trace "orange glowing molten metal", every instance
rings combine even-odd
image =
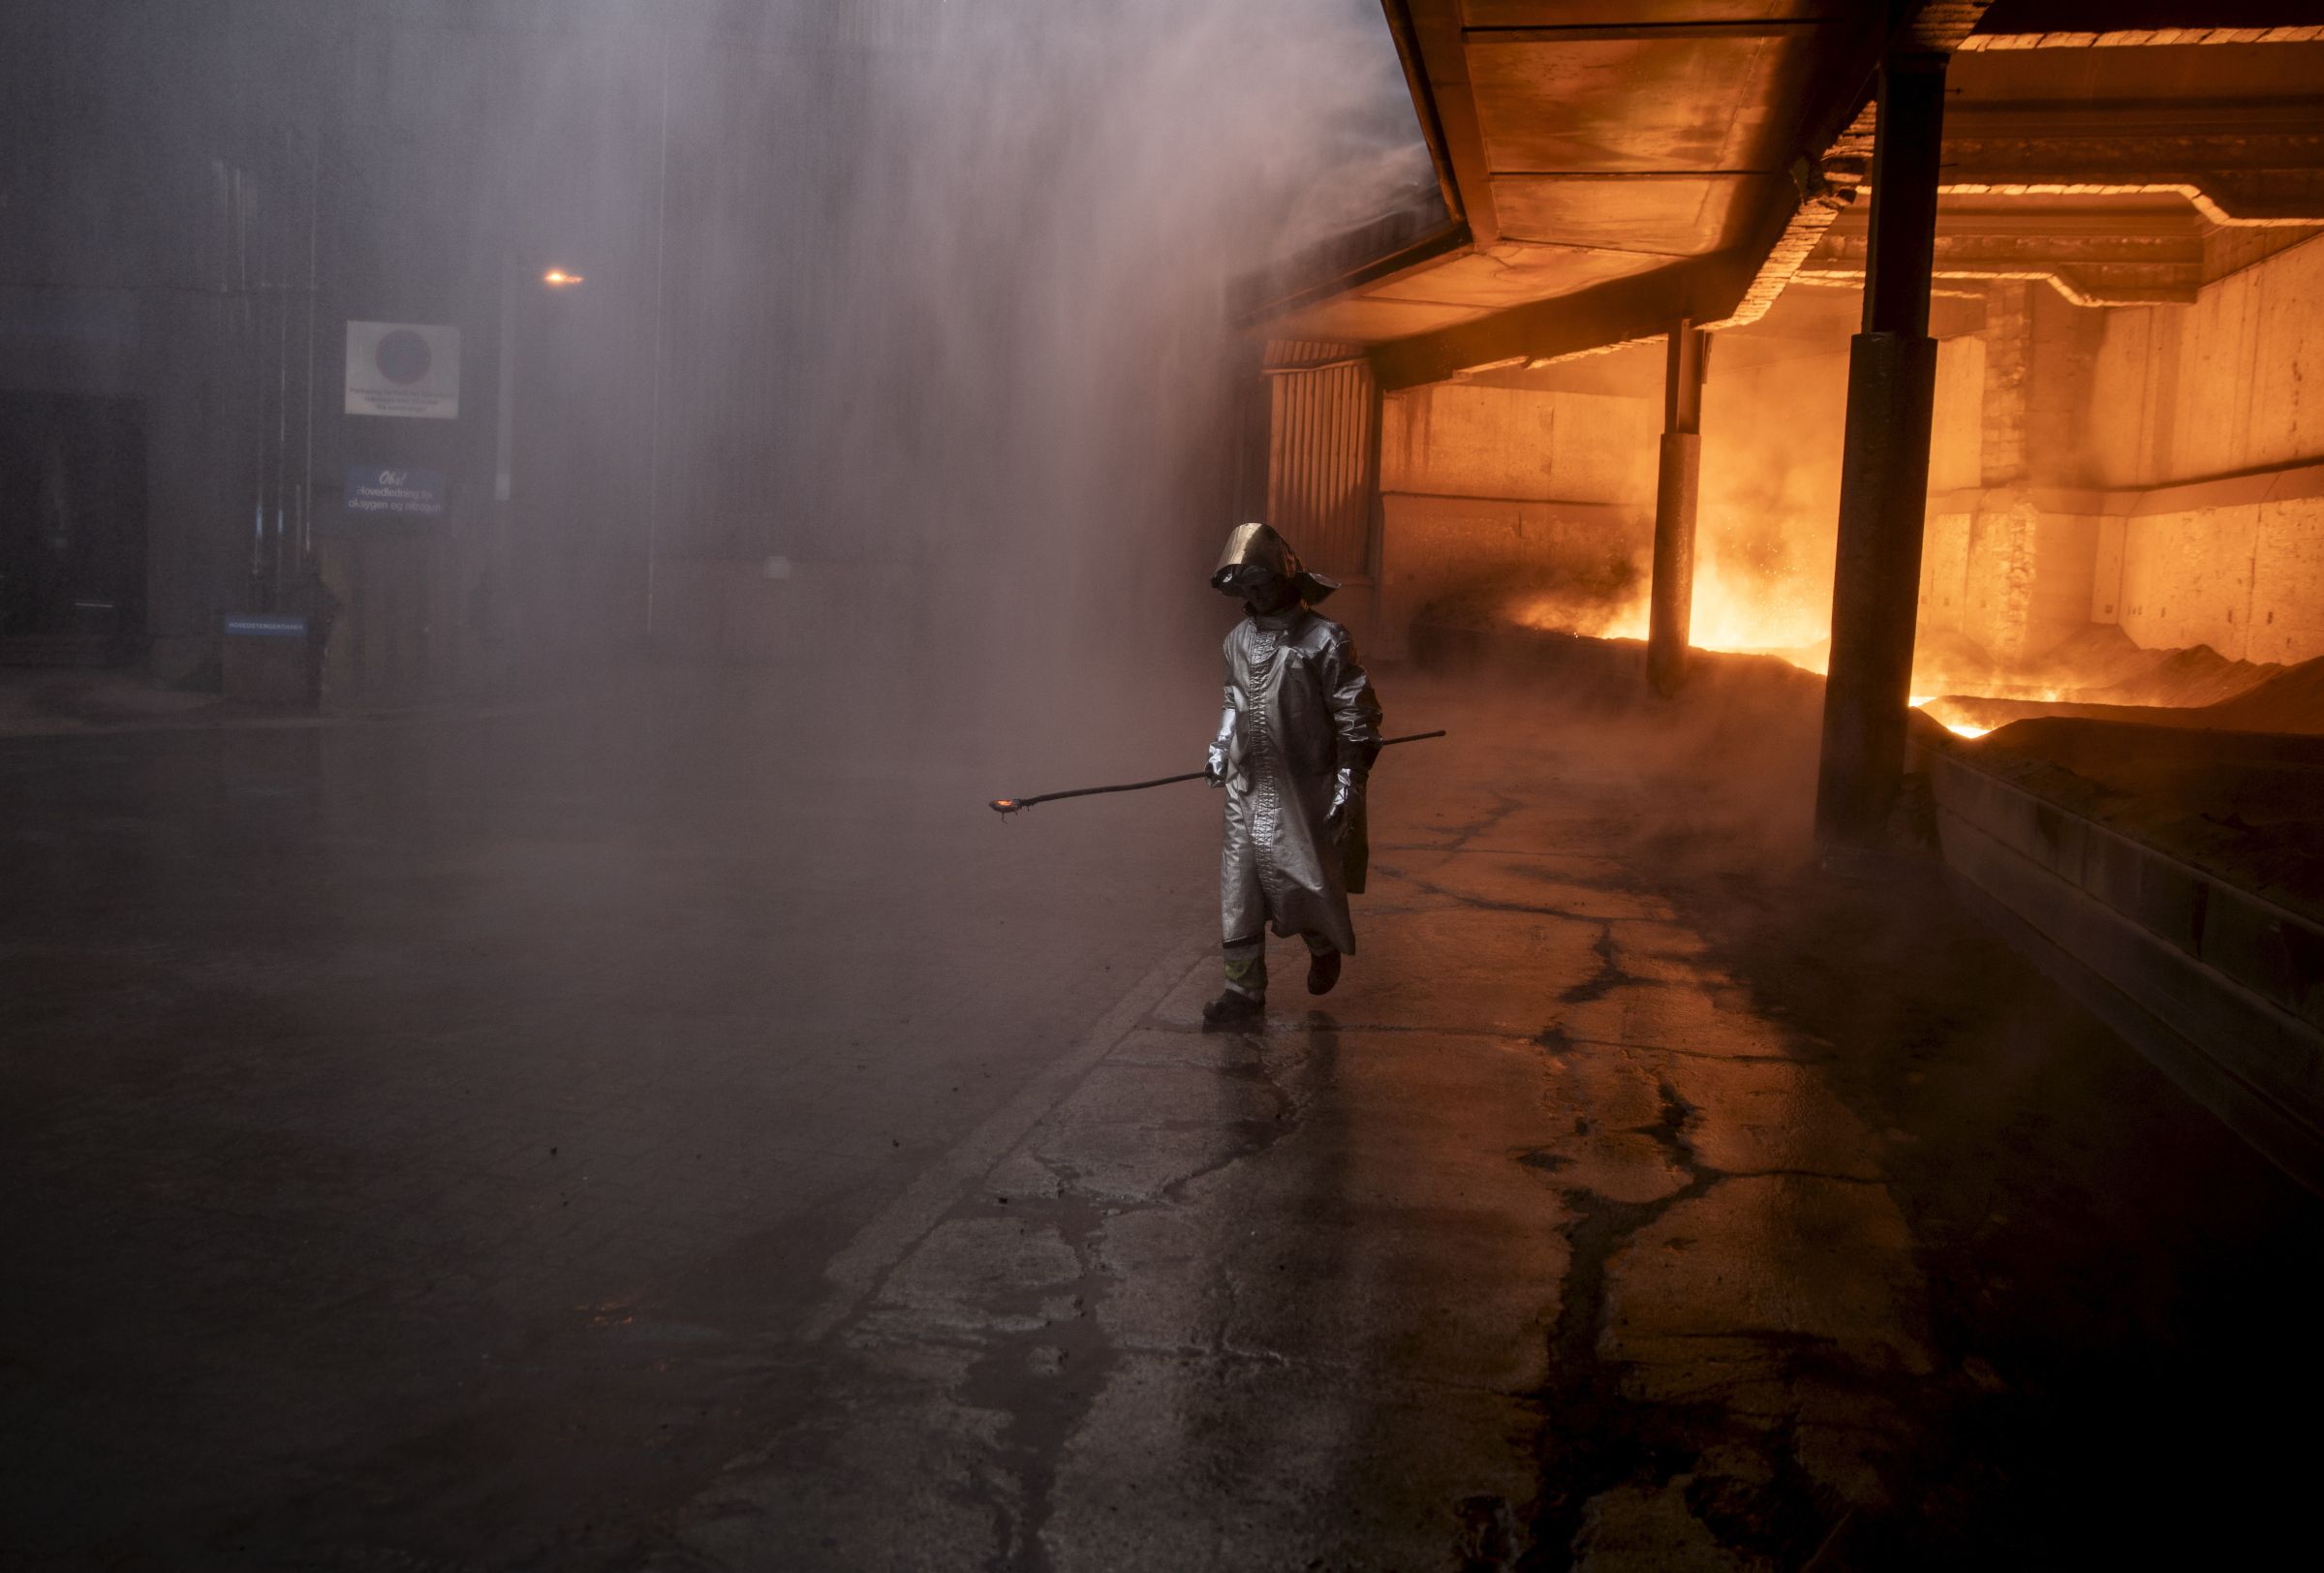
[[[1709,553],[1698,563],[1693,588],[1689,645],[1697,649],[1770,656],[1821,676],[1827,671],[1829,583],[1807,575],[1751,571]],[[1593,601],[1552,595],[1539,597],[1516,608],[1516,620],[1524,626],[1597,638],[1645,640],[1651,624],[1648,592],[1642,586],[1620,601]],[[1985,735],[1989,727],[1951,721],[1933,716],[1955,734],[1971,738]],[[1929,705],[1937,695],[1914,694],[1908,702],[1917,710]],[[2047,689],[2026,696],[2055,699],[2059,692]]]
[[[1695,569],[1689,643],[1698,649],[1769,654],[1819,674],[1825,670],[1830,583],[1805,575],[1752,569],[1749,564],[1728,562],[1708,541]],[[1517,609],[1517,620],[1526,626],[1610,639],[1646,639],[1650,625],[1649,591],[1642,582],[1621,601],[1578,601],[1552,595],[1538,598]]]

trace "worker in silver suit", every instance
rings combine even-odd
[[[1347,630],[1311,610],[1338,585],[1305,570],[1284,538],[1263,522],[1236,527],[1210,581],[1213,587],[1243,601],[1246,613],[1224,639],[1224,706],[1203,773],[1225,792],[1222,863],[1222,916],[1226,988],[1203,1009],[1205,1026],[1224,1029],[1260,1020],[1266,992],[1265,931],[1304,940],[1310,952],[1309,993],[1324,995],[1339,978],[1342,957],[1355,950],[1347,896],[1364,889],[1368,853],[1364,804],[1367,776],[1380,746],[1380,708]]]

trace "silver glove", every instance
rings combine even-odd
[[[1218,732],[1206,751],[1206,761],[1203,774],[1208,784],[1215,787],[1224,787],[1230,768],[1236,711],[1229,707],[1223,711]]]
[[[1337,838],[1346,835],[1354,813],[1362,801],[1365,788],[1365,775],[1353,766],[1342,766],[1336,771],[1333,793],[1325,818],[1326,828]]]

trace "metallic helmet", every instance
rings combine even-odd
[[[1303,601],[1312,604],[1321,601],[1340,587],[1337,581],[1305,570],[1296,554],[1279,533],[1263,522],[1242,523],[1233,530],[1209,582],[1216,589],[1228,592],[1239,570],[1255,569],[1294,581]]]

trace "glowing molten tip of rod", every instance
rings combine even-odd
[[[580,285],[586,281],[583,275],[570,272],[561,268],[552,267],[543,274],[542,282],[550,288],[562,288]]]

